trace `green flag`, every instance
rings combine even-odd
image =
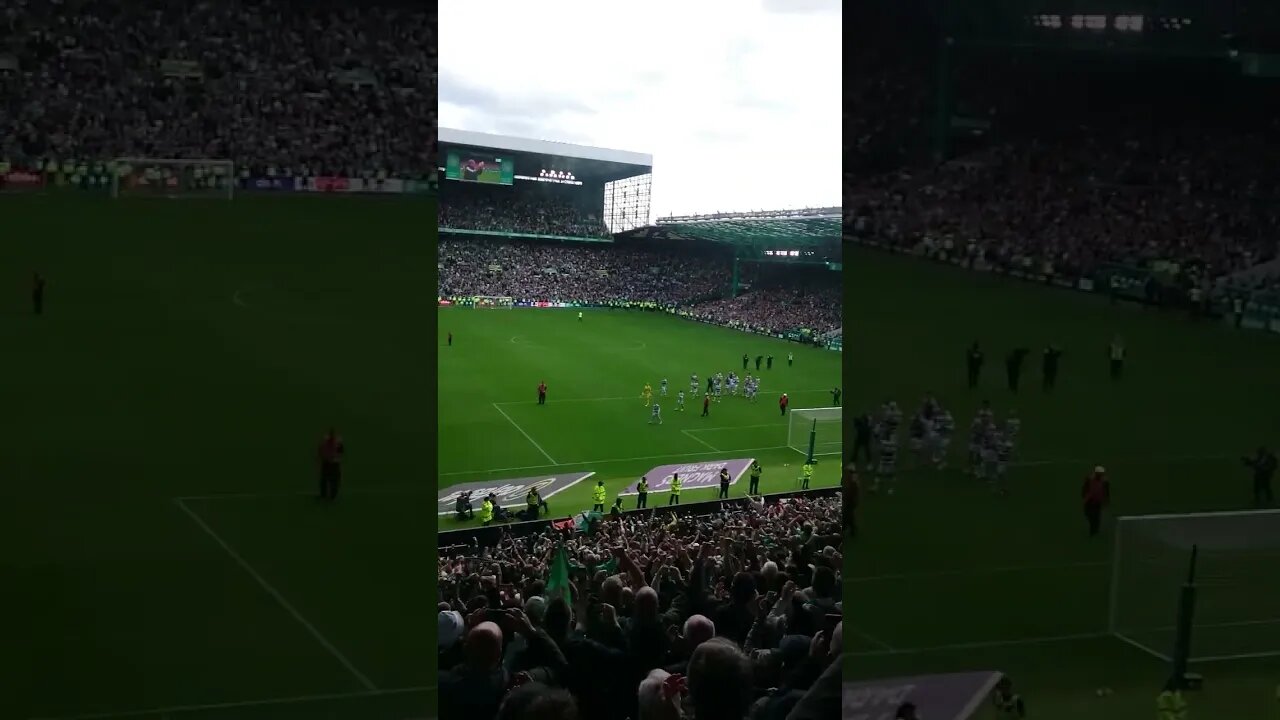
[[[568,556],[565,548],[561,544],[553,560],[545,587],[545,595],[548,601],[562,596],[568,604],[572,605],[572,596],[570,586],[570,572]]]

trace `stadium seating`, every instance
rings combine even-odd
[[[1264,121],[1268,101],[1257,85],[1241,85],[1238,70],[1208,68],[1190,72],[1177,83],[1157,71],[1136,70],[1124,77],[1082,69],[1057,73],[1049,63],[957,60],[952,77],[955,113],[978,127],[990,122],[991,133],[948,134],[954,150],[946,163],[934,164],[929,153],[937,129],[928,122],[934,110],[914,94],[888,93],[898,99],[850,103],[854,111],[847,119],[845,228],[850,237],[992,270],[1055,277],[1074,284],[1078,277],[1094,281],[1116,266],[1163,274],[1181,298],[1194,286],[1206,296],[1273,289],[1280,272],[1249,272],[1276,259],[1280,227],[1280,186],[1272,169],[1278,161],[1277,127]],[[919,63],[903,59],[868,74],[862,97],[877,96],[875,87],[931,87],[937,80]],[[1217,99],[1186,107],[1187,85]],[[1087,95],[1105,98],[1091,104],[1073,101]],[[898,132],[886,134],[882,117],[899,118],[887,124]],[[988,81],[1004,72],[1000,83]]]
[[[554,197],[542,196],[529,197],[510,193],[494,197],[479,196],[458,192],[455,185],[439,206],[439,222],[441,228],[504,233],[522,233],[553,236],[585,238],[603,238],[611,236],[609,230],[601,220],[589,210]]]
[[[379,173],[406,178],[426,178],[434,164],[436,67],[433,12],[424,5],[404,2],[337,3],[329,2],[288,3],[281,0],[178,2],[144,1],[42,2],[35,0],[2,0],[0,14],[0,160],[17,169],[44,169],[49,161],[98,163],[121,157],[230,159],[256,173],[272,168],[283,175],[359,175]]]
[[[723,252],[705,248],[703,253],[659,251],[624,242],[606,245],[446,237],[439,242],[439,295],[446,297],[485,295],[509,296],[519,301],[552,301],[597,304],[624,302],[654,303],[702,321],[772,335],[782,335],[805,328],[818,336],[841,328],[839,278],[828,272],[802,272],[799,268],[787,266],[750,275],[749,289],[731,298],[732,259]]]

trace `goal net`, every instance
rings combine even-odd
[[[231,160],[201,159],[171,159],[121,158],[114,161],[115,171],[112,175],[111,194],[113,198],[134,197],[201,198],[232,199],[235,185],[234,166]]]
[[[481,309],[510,309],[514,307],[514,300],[512,297],[498,296],[478,296],[474,298],[473,307]]]
[[[1160,659],[1170,660],[1175,648],[1180,592],[1185,582],[1193,545],[1197,548],[1194,613],[1191,626],[1189,663],[1280,655],[1280,545],[1280,510],[1252,511],[1122,517],[1117,521],[1112,562],[1109,632]]]
[[[809,450],[811,433],[815,431],[816,420],[816,433],[814,439],[814,456],[840,455],[842,446],[842,407],[827,407],[825,408],[798,408],[790,410],[788,414],[788,446],[800,453],[807,456]]]

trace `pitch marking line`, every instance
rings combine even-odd
[[[165,716],[170,714],[262,706],[307,703],[406,694],[423,693],[436,690],[436,686],[423,686],[406,688],[326,694],[207,704],[175,706],[131,711],[96,713],[48,718],[31,718],[31,720],[103,720],[143,716]]]
[[[178,508],[189,517],[210,537],[288,613],[312,635],[314,639],[336,659],[368,691],[377,692],[378,688],[362,673],[322,634],[307,620],[226,541],[219,535],[195,512],[188,507],[184,501],[178,499],[174,501]]]
[[[721,451],[695,435],[689,430],[681,430],[682,434],[710,449],[712,451],[717,453]]]
[[[1027,646],[1063,642],[1082,641],[1116,637],[1110,633],[1102,632],[1083,633],[992,641],[986,641],[962,643],[916,648],[861,652],[851,653],[859,657],[881,657],[903,655],[914,655],[953,651],[1005,647]]]
[[[542,454],[554,465],[558,464],[535,440],[500,407],[498,403],[492,403],[496,410],[516,429]]]
[[[694,433],[724,431],[744,429],[767,428],[783,428],[787,426],[785,423],[767,423],[765,424],[716,427],[702,428],[692,428],[685,430],[685,432]]]
[[[880,647],[885,651],[892,652],[896,652],[896,649],[887,643],[851,625],[846,627],[850,633]]]
[[[846,577],[845,583],[870,583],[888,581],[925,579],[978,575],[1060,570],[1099,567],[1110,567],[1111,563],[1104,561],[1091,561],[1070,563],[1031,565],[1002,566],[932,571],[925,571],[904,573]]]
[[[471,470],[437,473],[438,477],[446,477],[464,475],[482,475],[501,472],[510,472],[531,470],[565,468],[584,465],[596,465],[645,460],[672,458],[700,457],[713,454],[709,451],[689,453],[665,453],[657,455],[582,461],[559,464],[512,467],[477,470]],[[736,453],[746,453],[784,449],[789,449],[786,445],[717,451],[721,454]]]
[[[250,499],[296,497],[315,497],[316,493],[312,491],[284,491],[280,492],[244,492],[214,493],[199,495],[189,495],[171,498],[175,501],[205,501],[229,499]],[[343,495],[417,495],[428,496],[425,486],[420,485],[393,485],[347,488],[342,489]]]
[[[640,399],[640,394],[628,396],[609,397],[567,398],[557,398],[552,402],[559,403],[582,402],[592,402],[633,401]],[[830,389],[816,389],[812,390],[803,390],[791,392],[792,396],[805,394],[822,393],[830,393]],[[495,405],[520,405],[537,404],[536,400],[528,401],[507,401],[492,403]],[[726,397],[735,397],[733,396],[723,396]]]

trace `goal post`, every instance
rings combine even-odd
[[[839,455],[842,451],[842,407],[826,407],[824,408],[796,408],[788,411],[788,431],[787,446],[808,457],[811,446],[815,457],[820,456]]]
[[[1179,664],[1280,656],[1280,538],[1280,510],[1243,511],[1119,517],[1116,523],[1112,558],[1108,630],[1112,635],[1164,661]],[[1194,565],[1193,580],[1187,571],[1190,564]]]
[[[473,298],[472,307],[479,309],[512,309],[515,303],[513,297],[501,296],[477,296]]]
[[[236,179],[234,163],[229,160],[211,159],[118,158],[112,162],[111,183],[111,198],[146,197],[233,199]]]

